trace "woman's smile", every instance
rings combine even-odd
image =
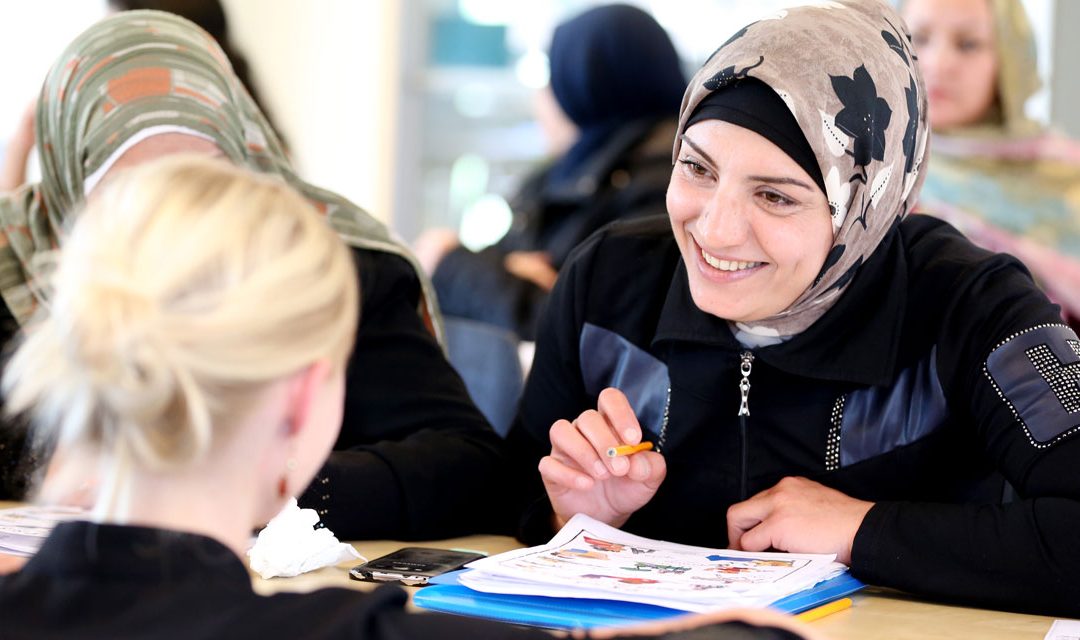
[[[702,258],[698,262],[698,268],[705,277],[716,282],[731,282],[746,279],[760,272],[768,266],[768,262],[749,260],[745,260],[732,257],[723,257],[711,254],[700,246],[691,234],[690,238],[698,250],[698,255]]]

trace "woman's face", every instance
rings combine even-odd
[[[904,5],[904,17],[910,29],[919,64],[928,90],[929,111],[928,116],[932,129],[946,129],[975,124],[985,117],[997,98],[998,57],[996,51],[993,17],[989,0],[907,0]]]
[[[789,307],[812,284],[823,265],[833,241],[833,229],[826,197],[807,173],[781,149],[757,133],[721,120],[704,120],[686,130],[667,194],[667,204],[673,230],[688,272],[691,294],[696,305],[703,311],[731,321],[746,322],[768,318]]]

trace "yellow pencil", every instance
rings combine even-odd
[[[607,448],[607,457],[614,457],[633,454],[642,451],[647,451],[653,449],[653,443],[645,441],[635,445],[625,445]]]
[[[852,606],[853,602],[851,598],[842,598],[803,612],[794,616],[799,620],[805,622],[812,622],[836,612],[846,609]]]

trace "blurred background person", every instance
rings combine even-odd
[[[920,211],[947,219],[978,243],[992,249],[1012,253],[1023,260],[1053,300],[1060,304],[1074,323],[1080,316],[1080,145],[1040,126],[1026,115],[1025,106],[1040,84],[1036,63],[1034,35],[1020,0],[906,0],[902,7],[927,85],[933,153],[918,206]]]
[[[553,132],[557,141],[548,146],[556,149],[566,146],[566,119],[577,129],[571,145],[555,160],[527,178],[510,204],[514,216],[510,230],[497,244],[475,253],[461,246],[454,232],[440,228],[423,233],[415,245],[419,261],[431,272],[444,314],[478,320],[514,331],[524,340],[532,340],[537,316],[571,250],[594,231],[612,220],[662,213],[670,168],[670,141],[686,81],[670,37],[648,13],[628,5],[607,5],[591,9],[555,28],[550,47],[550,94],[538,96],[537,113],[545,133]]]
[[[0,197],[0,210],[5,242],[0,243],[0,315],[9,331],[0,337],[4,343],[49,300],[40,283],[84,197],[122,168],[183,151],[225,156],[235,164],[280,177],[319,207],[329,225],[349,244],[361,275],[361,321],[356,327],[355,350],[347,367],[344,421],[331,458],[311,492],[300,497],[301,504],[317,509],[326,524],[345,538],[437,538],[490,527],[491,511],[475,500],[461,498],[481,491],[502,463],[499,439],[471,401],[461,380],[447,361],[436,337],[440,334],[439,315],[426,279],[407,250],[392,239],[389,231],[361,208],[337,194],[314,186],[297,176],[276,135],[230,68],[219,45],[196,25],[172,13],[127,10],[97,22],[69,44],[45,79],[37,112],[37,139],[41,154],[42,180]],[[25,450],[18,430],[0,428],[0,484],[14,498],[26,490]],[[127,51],[118,63],[106,64],[121,51]]]

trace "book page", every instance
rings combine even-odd
[[[577,597],[602,597],[639,602],[689,610],[706,610],[720,606],[751,606],[765,604],[810,587],[845,570],[832,555],[744,552],[703,548],[652,540],[629,534],[579,514],[573,518],[548,544],[507,553],[470,563],[469,567],[478,571],[461,576],[462,584],[483,591]]]

